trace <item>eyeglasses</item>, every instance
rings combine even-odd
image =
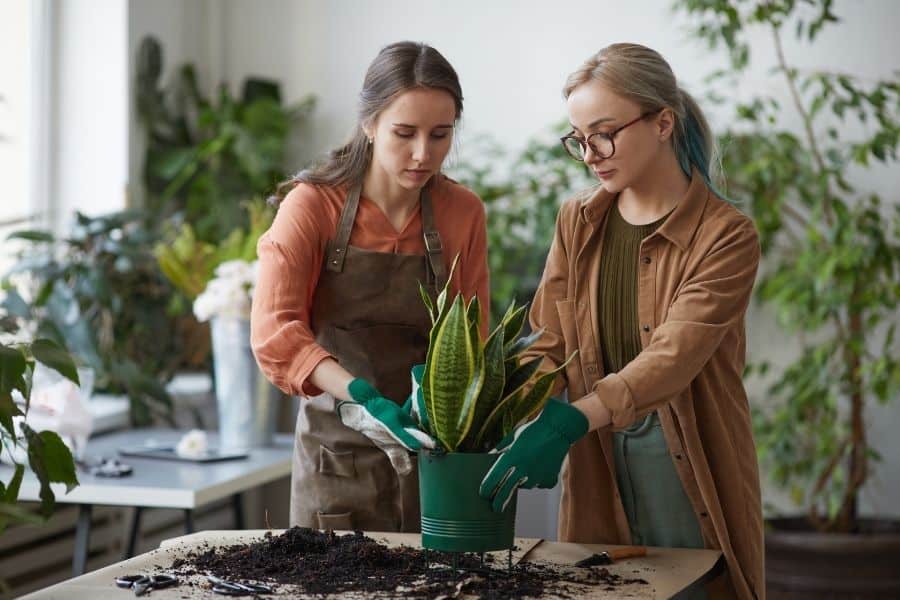
[[[598,132],[590,135],[584,140],[572,134],[566,135],[560,139],[565,150],[574,160],[584,161],[588,146],[597,157],[604,159],[611,158],[615,153],[615,147],[614,138],[619,132],[649,116],[659,112],[663,109],[646,112],[635,119],[621,126],[610,132]]]

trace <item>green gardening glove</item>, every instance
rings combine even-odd
[[[480,484],[479,495],[492,502],[494,512],[502,512],[513,497],[517,488],[551,488],[556,485],[563,461],[570,447],[588,432],[589,424],[585,415],[578,409],[565,402],[550,397],[543,409],[535,419],[519,426],[490,452],[501,454]]]
[[[425,404],[423,391],[421,387],[425,368],[424,364],[414,365],[411,370],[412,386],[412,390],[411,394],[403,406],[404,411],[412,417],[418,424],[420,430],[428,432],[429,426],[428,416]]]
[[[417,424],[403,408],[384,396],[369,383],[361,379],[354,379],[348,386],[348,392],[353,400],[339,402],[335,408],[343,424],[367,436],[372,442],[386,453],[395,469],[402,475],[408,474],[413,468],[408,453],[417,451],[424,447],[432,449],[435,445],[434,440],[418,429]]]

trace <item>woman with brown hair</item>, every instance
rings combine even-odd
[[[301,396],[292,473],[291,524],[326,529],[361,529],[383,531],[419,531],[418,482],[410,451],[434,445],[401,406],[411,391],[410,367],[425,360],[431,321],[418,290],[420,281],[433,296],[448,278],[448,259],[460,256],[450,284],[451,291],[486,298],[489,291],[484,206],[475,194],[440,173],[462,110],[462,91],[454,69],[439,52],[423,43],[401,42],[384,47],[367,70],[360,97],[358,122],[351,139],[315,168],[302,172],[278,189],[284,197],[272,226],[259,240],[259,277],[252,304],[251,343],[259,365],[268,378],[286,393]]]
[[[713,139],[700,107],[678,85],[669,65],[657,52],[636,44],[612,44],[593,56],[568,78],[564,91],[572,131],[561,140],[573,159],[585,162],[600,181],[599,186],[565,203],[559,212],[556,232],[530,315],[532,328],[546,330],[532,352],[545,354],[545,369],[557,368],[577,349],[578,354],[557,381],[556,392],[566,387],[571,404],[552,398],[536,419],[521,425],[497,450],[502,454],[481,484],[481,494],[500,510],[518,487],[553,487],[562,473],[559,537],[563,541],[720,549],[728,569],[707,591],[743,599],[764,598],[763,531],[759,478],[748,403],[742,380],[745,357],[745,317],[761,253],[753,222],[717,194],[709,181]],[[705,597],[706,590],[698,589],[693,597]]]

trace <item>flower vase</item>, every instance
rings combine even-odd
[[[250,346],[250,325],[249,320],[239,318],[216,316],[211,319],[211,327],[216,400],[219,424],[219,448],[224,451],[245,451],[250,448],[270,445],[276,425],[277,411],[281,394],[260,372]]]

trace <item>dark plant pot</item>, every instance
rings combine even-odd
[[[900,520],[861,519],[859,533],[845,534],[822,533],[815,531],[804,517],[768,519],[766,535],[766,577],[768,597],[772,599],[789,599],[900,598]]]
[[[513,546],[516,505],[517,500],[514,496],[502,514],[493,512],[490,502],[480,497],[478,491],[481,481],[497,458],[497,454],[477,453],[433,453],[424,449],[420,454],[418,463],[420,494],[422,543],[423,547],[434,550],[458,552],[480,552],[507,549]]]

